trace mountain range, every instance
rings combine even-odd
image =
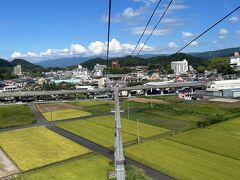
[[[90,59],[97,58],[95,57],[67,57],[65,58],[52,59],[41,61],[34,64],[36,64],[46,68],[47,67],[57,67],[62,68],[74,65],[80,64],[80,63]]]
[[[22,71],[27,72],[34,76],[40,75],[45,69],[39,65],[36,65],[27,61],[23,59],[15,59],[12,61],[11,62],[0,58],[0,78],[5,79],[10,79],[15,77],[13,74],[12,76],[13,66],[17,65],[21,65],[22,67]]]
[[[237,48],[231,48],[218,50],[212,51],[203,52],[193,53],[189,53],[194,56],[203,58],[204,59],[209,59],[219,57],[228,57],[233,56],[234,52],[240,52],[240,47],[235,47]]]
[[[156,64],[162,66],[170,65],[171,61],[181,60],[185,58],[188,60],[191,65],[195,67],[203,62],[212,58],[219,57],[228,57],[232,55],[235,51],[240,51],[240,47],[236,48],[231,48],[205,52],[196,53],[192,53],[186,54],[182,53],[170,55],[166,55],[146,54],[141,56],[135,57],[129,56],[113,58],[110,59],[110,64],[114,58],[114,60],[118,60],[121,66],[125,66],[127,67],[139,65]],[[23,59],[15,59],[12,61],[8,61],[0,58],[0,74],[6,73],[5,74],[9,73],[11,74],[13,66],[18,64],[22,65],[22,70],[28,72],[39,73],[45,71],[47,67],[53,67],[63,68],[71,66],[74,67],[79,64],[90,69],[93,69],[94,65],[98,63],[101,64],[107,64],[106,59],[103,55],[102,57],[73,57],[56,59],[52,59],[39,62],[36,64],[31,63]],[[54,68],[47,68],[52,69]]]
[[[105,56],[94,56],[90,57],[70,57],[54,59],[51,59],[38,62],[36,64],[46,68],[47,67],[55,67],[64,68],[69,66],[73,66],[79,64],[86,64],[83,62],[89,61],[93,62],[98,62],[104,64],[105,64],[103,60],[107,59],[106,58]],[[240,51],[240,47],[235,47],[237,48],[231,48],[218,50],[212,51],[203,52],[189,53],[187,54],[206,60],[217,57],[224,57],[233,55],[234,52],[239,51]],[[164,54],[144,54],[146,55],[141,55],[135,58],[138,59],[150,59],[158,57],[158,59],[163,59],[170,55]],[[129,56],[125,56],[127,57],[115,58],[109,58],[112,59],[116,59],[121,60],[122,58],[124,59]],[[100,60],[101,58],[101,62]]]

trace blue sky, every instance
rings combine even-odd
[[[20,58],[24,58],[33,62],[51,58],[55,58],[69,56],[91,56],[106,55],[107,26],[108,0],[1,0],[0,13],[0,56],[7,59]],[[186,43],[233,9],[240,4],[240,0],[175,0],[163,21],[162,21],[144,49],[143,53],[155,53],[160,54],[173,53]],[[111,56],[118,56],[130,54],[158,0],[112,0],[111,49]],[[239,10],[216,27],[210,32],[183,51],[187,52],[194,52],[212,50],[240,46],[240,10]],[[161,4],[146,33],[149,34],[152,28],[155,24],[166,6],[170,0],[162,0]],[[142,42],[144,42],[145,36]]]

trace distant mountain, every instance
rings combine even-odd
[[[142,55],[137,56],[145,59],[150,58],[151,58],[159,56],[169,56],[166,54],[145,54],[143,55]]]
[[[41,74],[41,73],[46,70],[42,67],[38,65],[33,64],[23,59],[15,59],[12,61],[11,62],[3,59],[0,59],[0,79],[11,79],[16,77],[12,74],[13,68],[13,66],[17,65],[21,65],[22,67],[22,71],[27,72],[33,76],[37,76]]]
[[[12,66],[11,62],[8,61],[0,58],[0,67],[11,67]]]
[[[47,67],[56,67],[63,68],[80,64],[84,64],[85,65],[91,69],[93,68],[90,62],[104,64],[104,60],[107,57],[103,56],[93,56],[91,57],[68,57],[64,58],[52,59],[41,61],[35,64],[40,65],[46,68]],[[217,57],[231,56],[236,51],[240,51],[240,47],[236,47],[238,48],[221,49],[221,50],[202,52],[192,53],[188,53],[188,55],[189,55],[205,59],[209,59]],[[137,63],[139,63],[133,60],[136,59],[134,60],[140,59],[145,60],[152,59],[150,60],[157,59],[162,59],[163,60],[170,56],[166,54],[145,54],[137,57],[132,57],[134,58],[130,60],[133,65],[133,61]],[[128,60],[131,56],[125,56],[125,57],[121,57],[115,58],[111,57],[110,59],[118,59],[122,60],[127,58]],[[128,64],[128,63],[123,61],[122,64]],[[86,63],[83,63],[87,61],[91,61]]]
[[[99,58],[95,58],[88,60],[81,63],[82,66],[91,70],[95,68],[94,67],[96,64],[107,65],[107,61],[105,59]]]
[[[40,65],[44,67],[57,67],[64,68],[66,67],[80,64],[85,61],[93,58],[97,58],[95,57],[67,57],[65,58],[51,59],[38,62],[36,64]]]
[[[160,67],[169,68],[172,61],[176,61],[186,59],[188,60],[189,64],[195,67],[204,63],[204,60],[201,58],[197,57],[187,54],[181,53],[177,53],[179,54],[176,54],[168,56],[165,55],[152,57],[150,58],[145,58],[133,56],[128,56],[117,58],[113,58],[109,60],[109,65],[110,67],[113,60],[117,60],[119,63],[121,67],[129,67],[151,65],[156,65]],[[93,69],[95,64],[101,64],[106,65],[107,63],[107,61],[101,58],[93,58],[95,59],[91,59],[80,64],[83,66],[91,70]]]
[[[11,63],[13,66],[17,65],[21,65],[23,69],[27,69],[31,70],[36,69],[44,70],[44,68],[42,66],[33,64],[23,59],[13,59],[15,60],[11,61]]]
[[[223,49],[219,50],[211,51],[196,53],[188,53],[194,56],[199,57],[206,59],[209,59],[219,57],[225,57],[232,56],[236,51],[240,52],[240,47],[238,47],[234,48]]]

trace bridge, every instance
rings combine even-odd
[[[49,96],[64,95],[68,95],[87,94],[95,94],[104,93],[108,90],[105,88],[101,89],[87,90],[68,90],[48,91],[32,91],[12,92],[4,92],[0,93],[0,98],[11,98],[30,97],[34,97]],[[140,85],[142,86],[124,87],[119,87],[119,91],[126,91],[129,93],[131,93],[131,91],[141,90],[145,90],[145,91],[149,90],[158,89],[162,90],[168,88],[175,88],[175,89],[187,87],[185,88],[203,88],[205,87],[205,83],[197,82],[184,82],[182,83],[174,83],[164,84],[153,86],[148,86]],[[115,90],[112,88],[111,87],[110,92],[112,92]]]

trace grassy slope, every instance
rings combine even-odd
[[[23,125],[32,124],[35,122],[34,116],[31,111],[28,107],[27,105],[3,105],[5,106],[0,106],[0,128],[4,128],[8,127],[19,126]]]
[[[125,154],[156,169],[157,169],[177,178],[178,179],[196,179],[196,177],[199,179],[240,179],[240,173],[239,169],[240,165],[240,161],[229,158],[219,155],[202,150],[167,140],[161,139],[157,139],[159,140],[149,141],[139,145],[132,146],[126,149],[125,150]]]
[[[43,116],[49,121],[54,121],[66,119],[82,117],[86,116],[90,116],[92,114],[90,113],[85,111],[74,109],[69,109],[65,110],[62,110],[50,112],[47,112],[43,113]]]
[[[33,128],[23,129],[19,130],[11,131],[0,133],[0,145],[7,153],[13,160],[21,170],[28,170],[34,168],[43,166],[52,163],[66,159],[83,154],[89,152],[89,150],[61,136],[56,134],[49,130],[43,127],[35,127]]]
[[[110,160],[100,155],[92,155],[90,156],[66,162],[60,163],[60,164],[44,168],[40,170],[30,172],[23,175],[17,178],[17,179],[22,180],[29,180],[46,179],[71,180],[77,179],[86,180],[106,180],[108,175],[108,171],[113,169],[113,168],[110,164]]]
[[[240,118],[235,118],[237,119],[227,121],[223,123],[211,126],[207,128],[202,129],[198,129],[191,131],[185,132],[169,138],[170,139],[174,141],[192,146],[213,152],[240,160]]]

